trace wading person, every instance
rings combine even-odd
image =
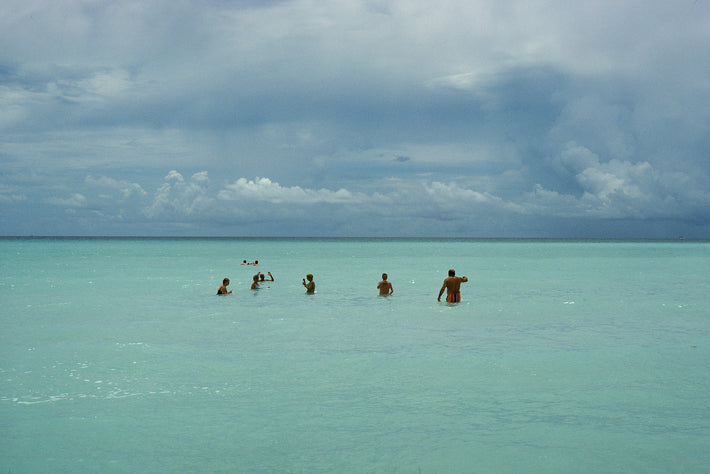
[[[307,274],[305,279],[303,279],[303,285],[306,289],[307,294],[308,293],[315,293],[315,284],[313,280],[313,275],[309,273],[310,274]],[[308,281],[305,280],[307,279]]]
[[[459,277],[455,276],[455,269],[450,269],[448,273],[449,276],[445,279],[439,293],[437,300],[440,301],[442,294],[446,288],[447,294],[446,301],[449,303],[456,303],[460,302],[461,298],[460,291],[460,284],[463,282],[467,282],[468,280],[466,276]]]
[[[388,276],[385,272],[382,275],[382,280],[378,283],[377,287],[379,290],[379,296],[388,296],[393,293],[393,289],[392,284],[387,280]]]
[[[217,295],[225,295],[230,294],[233,292],[231,290],[227,291],[227,287],[230,283],[230,281],[227,277],[223,279],[223,284],[218,288]]]

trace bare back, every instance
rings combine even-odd
[[[450,276],[452,277],[447,277],[444,281],[444,285],[446,288],[448,294],[454,294],[460,292],[460,287],[461,283],[467,281],[467,277]]]

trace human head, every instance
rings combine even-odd
[[[257,274],[253,276],[253,279],[256,283],[259,279],[259,274]]]
[[[313,275],[310,273],[306,275],[306,277],[309,281],[313,279]]]
[[[229,284],[230,282],[230,281],[228,278],[224,278],[223,281],[223,283],[225,286]]]
[[[455,276],[455,271],[454,269],[450,269],[448,272],[448,275],[451,276]]]
[[[388,276],[386,273],[383,273],[382,275],[382,279],[385,280],[387,280]]]
[[[265,279],[265,275],[262,273],[260,273],[259,276],[261,281],[264,281]]]

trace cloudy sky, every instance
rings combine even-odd
[[[710,1],[706,0],[539,0],[358,0],[325,1],[309,0],[120,0],[0,0],[0,235],[337,236],[537,237],[710,238]]]

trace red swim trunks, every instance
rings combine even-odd
[[[460,293],[449,293],[451,294],[447,294],[447,302],[451,303],[455,303],[460,302],[460,297],[461,299]]]

